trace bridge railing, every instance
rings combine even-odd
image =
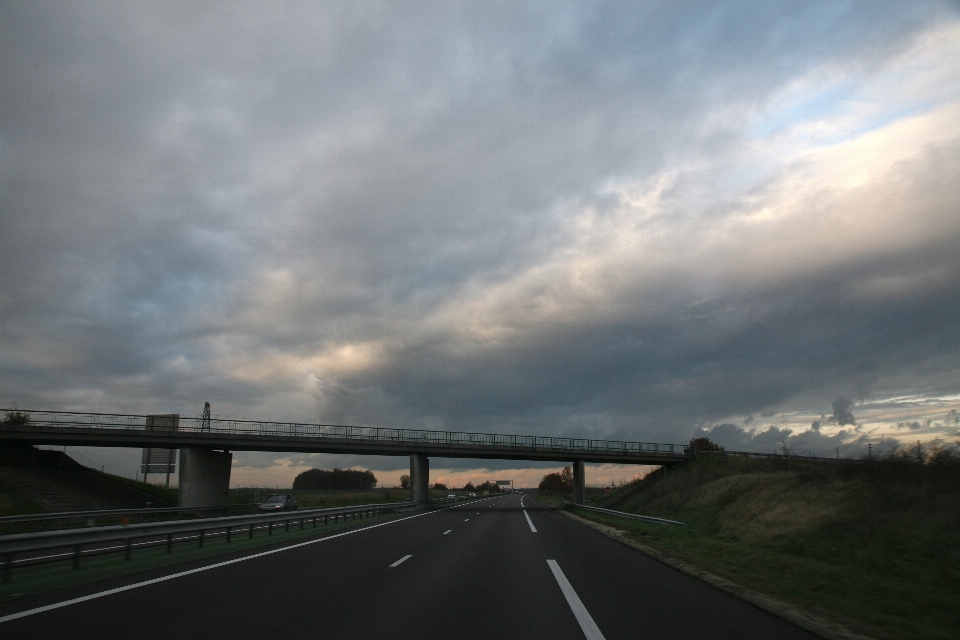
[[[554,437],[406,429],[299,423],[289,423],[224,419],[208,419],[180,416],[176,430],[183,432],[203,432],[227,434],[362,440],[388,442],[466,445],[533,450],[552,450],[677,455],[687,453],[689,445]],[[9,414],[28,415],[30,420],[25,424],[41,427],[77,427],[95,429],[147,430],[148,415],[134,415],[1,409]]]

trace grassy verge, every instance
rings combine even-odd
[[[28,498],[22,493],[0,480],[0,516],[5,516],[28,515],[42,513],[43,511],[42,507]]]
[[[578,510],[577,515],[628,531],[636,541],[728,579],[864,633],[883,638],[947,639],[960,636],[960,482],[948,474],[892,467],[844,469],[794,463],[792,470],[735,459],[693,462],[667,474],[628,485],[608,494],[588,494],[588,503],[617,510],[667,518],[688,523],[686,527],[655,525]],[[558,504],[562,497],[552,496],[537,498]]]
[[[176,506],[178,501],[178,493],[177,489],[167,489],[157,484],[143,482],[98,471],[93,469],[88,469],[92,472],[108,478],[113,481],[155,496],[169,504],[156,503],[154,507],[169,506]]]

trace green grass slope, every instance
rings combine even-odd
[[[847,465],[792,461],[789,471],[783,461],[772,462],[717,456],[693,462],[607,493],[588,494],[588,504],[687,522],[685,527],[646,524],[577,511],[579,515],[627,529],[637,541],[746,586],[870,635],[887,638],[960,638],[960,480],[960,467],[954,459],[938,466],[892,462]]]

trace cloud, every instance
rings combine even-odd
[[[762,453],[783,453],[784,447],[791,453],[797,455],[810,455],[822,457],[852,457],[857,458],[868,455],[868,445],[872,445],[872,455],[879,455],[899,448],[900,444],[896,439],[872,437],[868,434],[858,434],[844,429],[833,435],[826,435],[817,430],[812,429],[795,433],[792,429],[770,425],[765,429],[744,429],[728,422],[716,426],[695,429],[693,437],[706,437],[732,451],[744,451]]]
[[[850,410],[854,404],[852,400],[844,396],[842,396],[833,401],[832,405],[833,413],[831,420],[842,426],[849,424],[856,424],[856,418]]]
[[[249,418],[684,442],[692,427],[745,415],[774,416],[791,406],[822,407],[838,397],[877,398],[955,394],[960,348],[960,223],[955,204],[960,198],[960,19],[950,3],[913,3],[878,12],[857,3],[707,5],[502,5],[494,12],[471,4],[298,7],[218,3],[115,7],[92,2],[58,7],[8,3],[0,21],[0,81],[6,89],[0,121],[0,401],[30,407],[129,412],[197,412],[207,400],[219,414]],[[263,453],[250,467],[270,469],[279,457]],[[833,417],[852,425],[851,405]]]

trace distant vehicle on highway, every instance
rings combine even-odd
[[[469,492],[469,497],[476,497],[476,493],[472,492],[470,494]]]
[[[271,494],[264,502],[259,505],[259,509],[263,511],[296,510],[298,506],[294,496],[290,494]]]
[[[447,498],[457,498],[457,495],[452,493],[450,494],[448,494]]]

